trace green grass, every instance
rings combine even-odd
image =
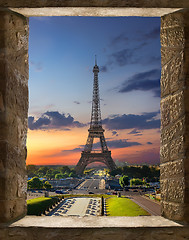
[[[51,207],[54,203],[58,201],[58,197],[38,197],[40,198],[36,198],[28,200],[27,201],[27,215],[39,215],[44,212],[47,208]]]
[[[110,198],[106,199],[106,205],[107,203],[106,211],[108,216],[145,216],[151,215],[143,209],[131,200],[127,198],[124,197],[118,198],[113,197],[115,198]]]

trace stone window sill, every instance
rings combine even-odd
[[[71,217],[66,217],[56,216],[52,217],[45,216],[41,217],[35,216],[27,216],[9,225],[9,227],[28,227],[61,228],[141,228],[145,228],[153,227],[151,228],[166,227],[183,227],[183,225],[164,218],[159,216],[151,216],[129,217],[75,217],[77,216]]]

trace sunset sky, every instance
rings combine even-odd
[[[113,159],[122,162],[159,164],[160,120],[159,106],[160,102],[160,72],[161,68],[160,57],[160,18],[124,17],[107,18],[89,17],[30,17],[29,64],[30,68],[29,85],[30,100],[28,123],[28,137],[27,141],[28,153],[27,164],[50,165],[75,165],[78,161],[87,139],[91,112],[91,103],[92,97],[94,56],[97,55],[97,61],[100,68],[99,78],[102,120],[108,147],[112,152]]]

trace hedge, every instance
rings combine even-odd
[[[47,210],[60,200],[59,199],[58,197],[38,197],[40,198],[36,198],[28,200],[27,201],[27,215],[36,215],[38,216],[45,212]]]

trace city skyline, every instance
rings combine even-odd
[[[30,94],[30,103],[28,123],[28,155],[27,164],[52,164],[73,165],[77,163],[79,159],[87,138],[91,112],[91,103],[92,97],[94,56],[97,55],[100,70],[99,77],[101,104],[102,120],[108,147],[112,152],[113,160],[125,161],[131,163],[159,163],[160,116],[159,112],[160,92],[160,42],[159,38],[160,18],[99,18],[77,17],[42,17],[30,19],[30,31],[29,52],[30,74],[29,82]],[[148,29],[143,28],[148,25]]]

